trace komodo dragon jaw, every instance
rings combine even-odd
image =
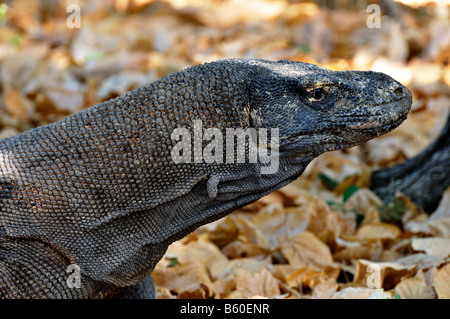
[[[152,296],[150,275],[158,261],[162,258],[169,244],[204,224],[220,218],[295,180],[313,158],[321,153],[362,143],[396,127],[405,119],[411,104],[411,95],[407,89],[387,76],[372,72],[337,72],[302,62],[229,59],[196,66],[166,76],[152,83],[48,125],[39,127],[0,141],[0,297],[31,297],[76,298],[107,297],[122,290],[122,296]],[[274,172],[263,175],[261,162],[227,163],[202,161],[198,155],[180,162],[174,161],[173,150],[177,141],[172,137],[175,129],[195,130],[196,125],[205,128],[219,128],[225,135],[227,128],[277,129],[279,134],[279,164]],[[75,264],[81,275],[81,289],[70,287],[66,270]],[[275,144],[268,142],[272,152]]]

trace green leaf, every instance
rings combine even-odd
[[[311,48],[308,44],[302,43],[300,44],[298,44],[297,47],[303,54],[310,54],[312,52]]]
[[[103,54],[100,52],[99,52],[94,51],[87,54],[86,59],[87,62],[92,61],[99,61],[104,59],[105,58]]]
[[[10,42],[13,46],[15,50],[19,50],[20,48],[21,41],[20,34],[16,33],[15,33],[10,40]]]
[[[352,210],[353,214],[354,213],[357,226],[358,228],[361,225],[363,220],[364,220],[365,216],[366,215],[361,214],[356,211]]]
[[[344,203],[355,193],[359,190],[359,187],[355,185],[352,185],[345,190],[343,194],[343,201]]]
[[[8,9],[8,5],[4,3],[0,4],[0,24],[4,23],[5,22],[7,18],[6,16]]]
[[[167,267],[175,267],[178,263],[178,261],[176,257],[171,257],[173,258],[169,258],[169,263]]]
[[[333,190],[337,187],[338,183],[334,180],[326,175],[322,173],[320,173],[319,172],[318,177],[325,185],[329,190]]]
[[[337,203],[333,201],[326,201],[327,205],[332,208],[335,206],[336,206]]]
[[[377,209],[379,215],[380,221],[390,223],[397,224],[395,225],[401,226],[402,224],[402,217],[406,211],[407,209],[402,200],[396,198],[393,202],[389,202],[381,206],[378,206]]]

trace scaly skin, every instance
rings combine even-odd
[[[411,94],[404,86],[383,74],[372,72],[337,72],[301,62],[230,59],[193,67],[164,77],[157,81],[54,123],[34,129],[1,141],[0,148],[0,297],[96,298],[116,296],[153,297],[150,274],[170,243],[181,238],[199,226],[222,217],[295,180],[313,158],[324,152],[358,145],[395,128],[407,117],[411,103]],[[203,128],[218,128],[225,136],[227,128],[279,129],[279,155],[277,172],[262,175],[262,162],[226,163],[175,163],[171,152],[178,141],[170,138],[176,128],[194,129],[194,123],[200,121]],[[66,268],[71,264],[79,265],[81,273],[81,288],[68,288]],[[275,145],[271,141],[268,146],[275,150]],[[131,287],[137,285],[139,293]]]

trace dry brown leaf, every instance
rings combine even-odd
[[[402,204],[405,209],[405,211],[402,215],[401,217],[401,221],[404,226],[404,230],[407,227],[408,223],[412,222],[416,222],[421,223],[425,221],[428,221],[429,217],[429,215],[427,214],[421,209],[409,198],[404,194],[400,192],[396,194],[396,200],[399,200]]]
[[[269,239],[272,248],[277,247],[278,245],[277,237],[287,237],[294,236],[303,232],[307,227],[310,220],[310,214],[301,208],[292,207],[281,210],[276,210],[255,215],[252,219],[252,223]]]
[[[0,131],[0,139],[3,139],[8,138],[19,133],[19,131],[17,129],[9,127],[6,127]]]
[[[359,260],[356,266],[356,270],[353,282],[358,283],[372,289],[376,288],[377,289],[383,288],[387,290],[394,288],[403,278],[414,276],[417,271],[417,266],[407,266],[394,263],[381,263],[364,260]]]
[[[403,221],[405,230],[415,233],[423,233],[428,234],[436,236],[434,237],[450,238],[450,187],[444,194],[438,207],[434,213],[430,216],[423,214],[417,214],[408,220]]]
[[[118,96],[126,92],[135,88],[143,86],[148,83],[155,79],[152,72],[146,74],[141,72],[135,71],[124,71],[120,73],[112,75],[102,80],[97,90],[95,98],[99,101],[107,100],[109,98]]]
[[[295,200],[300,197],[304,196],[308,196],[308,192],[300,186],[303,186],[298,184],[294,182],[285,186],[278,190],[278,191],[286,197],[292,200]]]
[[[325,200],[318,198],[315,196],[305,192],[294,200],[297,207],[293,208],[288,208],[284,211],[295,214],[299,214],[299,217],[294,217],[296,222],[301,222],[301,228],[307,223],[307,230],[317,235],[321,234],[322,232],[329,231],[336,237],[341,236],[339,235],[353,233],[354,227],[353,222],[353,215],[351,220],[347,220],[348,216],[347,215],[343,216],[329,207]],[[291,228],[294,226],[287,226]],[[297,230],[301,229],[300,226]]]
[[[314,288],[312,294],[312,298],[315,299],[328,299],[332,297],[337,290],[338,289],[338,285],[335,278],[331,277],[327,277],[329,278],[320,278],[317,284]]]
[[[347,247],[336,252],[333,255],[334,260],[339,261],[345,261],[349,262],[360,259],[365,259],[370,260],[381,254],[383,251],[383,245],[379,242],[365,242],[360,245],[351,247]]]
[[[250,242],[245,239],[239,239],[231,242],[221,249],[227,257],[232,258],[248,257],[257,256],[267,253],[267,249]]]
[[[229,215],[219,221],[216,228],[209,233],[209,239],[218,246],[222,247],[229,243],[237,238],[238,233],[238,229],[236,224],[233,218]]]
[[[361,225],[374,224],[380,223],[380,215],[377,210],[375,206],[374,206],[364,213],[364,218]]]
[[[443,114],[448,110],[450,103],[450,97],[444,96],[445,95],[434,98],[430,98],[428,99],[427,108],[429,111],[434,112],[438,114]]]
[[[422,271],[419,271],[415,277],[403,279],[400,283],[396,285],[395,289],[395,293],[399,295],[403,299],[435,299],[436,295],[432,287],[428,286],[426,283],[424,275]]]
[[[261,247],[265,249],[269,249],[270,247],[268,240],[261,230],[258,229],[251,221],[246,219],[239,216],[235,216],[235,221],[236,225],[239,230],[238,238],[241,240],[244,240],[257,246]]]
[[[376,202],[380,202],[380,200],[374,193],[366,188],[370,186],[371,171],[365,166],[362,167],[358,166],[343,165],[341,175],[345,177],[337,186],[334,192],[339,195],[342,195],[346,189],[347,189],[351,186],[357,186],[361,188],[358,192],[363,190],[363,192],[368,191],[372,193],[370,196],[374,198]],[[356,195],[357,193],[353,194]],[[366,194],[363,195],[366,196]]]
[[[439,266],[446,262],[443,258],[426,254],[422,253],[416,253],[418,254],[414,254],[403,257],[396,260],[395,263],[401,264],[402,265],[406,265],[410,266],[415,265],[419,268],[417,269],[423,269],[423,270]]]
[[[156,295],[156,299],[176,299],[177,297],[170,292],[170,290],[164,287],[156,286],[155,289]]]
[[[207,234],[203,234],[184,244],[183,241],[178,241],[169,246],[164,258],[157,264],[164,267],[168,266],[172,258],[176,258],[177,264],[184,266],[200,263],[203,268],[205,273],[211,274],[212,279],[217,279],[213,275],[218,275],[226,266],[229,262],[228,258],[223,254],[217,246],[208,241]]]
[[[285,19],[288,24],[302,24],[316,17],[319,12],[319,8],[316,3],[308,2],[302,3],[295,3],[290,5],[288,10],[284,11],[282,18]]]
[[[60,81],[56,84],[54,86],[53,83],[44,88],[45,93],[46,97],[50,100],[56,109],[61,111],[76,112],[80,110],[84,107],[84,88],[78,83],[73,79],[67,79],[57,79]]]
[[[191,241],[186,244],[180,241],[175,242],[169,246],[167,250],[165,255],[166,259],[169,258],[176,258],[178,263],[182,265],[193,263],[200,260],[209,266],[216,264],[214,263],[228,262],[228,258],[223,254],[217,246],[208,241],[207,235],[202,235],[197,238],[197,240]]]
[[[429,86],[437,83],[441,78],[443,74],[443,69],[441,65],[437,63],[433,63],[427,62],[420,60],[415,60],[409,65],[412,69],[413,78],[412,81],[414,85],[418,88],[422,89],[429,88]]]
[[[390,239],[392,240],[397,238],[401,233],[401,231],[399,227],[395,225],[386,223],[375,223],[373,224],[367,224],[360,227],[356,233],[356,237],[361,240],[366,240],[371,241],[375,240]]]
[[[412,248],[417,251],[425,251],[429,255],[445,258],[450,255],[450,238],[414,238],[412,241]]]
[[[15,118],[20,121],[24,121],[28,120],[28,116],[32,109],[29,107],[30,103],[25,100],[22,96],[19,90],[12,89],[5,92],[5,97],[4,102],[8,113]]]
[[[290,287],[296,287],[300,284],[304,285],[308,285],[309,281],[313,278],[314,282],[318,280],[318,276],[319,272],[308,268],[303,267],[299,267],[288,265],[275,265],[271,270],[274,276],[280,280],[281,282],[285,283]]]
[[[319,198],[315,197],[310,197],[310,204],[308,208],[310,215],[310,222],[308,226],[307,230],[317,235],[318,235],[327,230],[331,231],[335,237],[346,234],[353,231],[352,227],[348,225],[348,221],[335,211],[331,209],[327,203],[323,200]]]
[[[404,230],[412,233],[416,233],[433,234],[433,231],[430,229],[429,224],[429,217],[425,214],[421,214],[409,220],[405,223],[404,224]]]
[[[38,19],[40,8],[39,3],[30,2],[25,0],[17,0],[10,4],[10,7],[8,11],[9,19],[19,26],[21,29],[25,29],[28,32],[32,32],[32,30],[36,30],[40,29],[38,24],[40,24]]]
[[[383,291],[383,289],[356,288],[352,287],[348,287],[336,293],[332,296],[332,299],[388,299],[392,298],[392,294],[388,292]]]
[[[439,299],[450,299],[450,264],[447,264],[447,265],[440,269],[436,275],[434,276],[433,285],[434,289],[435,289]]]
[[[406,158],[402,155],[402,150],[401,146],[402,138],[398,136],[391,137],[386,135],[384,138],[380,138],[377,143],[369,141],[365,146],[368,151],[368,162],[378,165],[387,165],[388,163],[399,162]]]
[[[345,202],[344,206],[348,211],[354,210],[363,215],[366,215],[376,207],[382,205],[381,199],[374,193],[370,190],[365,188],[361,188],[355,193]]]
[[[401,162],[417,154],[429,143],[430,139],[426,133],[427,124],[431,121],[421,118],[416,120],[414,116],[409,116],[395,132],[395,134],[389,133],[382,137],[367,142],[363,147],[368,153],[368,163],[371,163],[379,165],[390,165]]]
[[[192,0],[185,0],[183,1],[172,2],[172,4],[179,13],[194,20],[211,27],[219,27],[223,28],[230,27],[237,23],[252,22],[256,23],[273,19],[280,16],[286,9],[286,1],[251,0],[247,1],[245,6],[238,0],[233,0],[214,5],[214,2],[207,2],[203,1],[200,6],[198,1]]]
[[[9,89],[16,89],[21,91],[26,94],[30,93],[33,81],[35,77],[40,75],[39,72],[39,61],[36,57],[31,57],[23,53],[17,53],[12,56],[7,58],[2,65],[2,69],[0,73],[0,78],[4,88]]]
[[[271,212],[276,210],[280,210],[284,209],[283,200],[285,199],[284,197],[279,195],[281,193],[277,192],[275,192],[268,195],[267,195],[260,199],[255,202],[251,203],[240,210],[242,210],[254,212],[259,214],[262,212]]]
[[[434,236],[443,238],[450,239],[450,217],[446,217],[448,218],[444,218],[437,220],[431,220],[428,222],[428,226],[430,230]]]
[[[435,212],[431,215],[429,220],[428,225],[430,229],[436,237],[450,238],[450,186],[444,193],[442,197],[438,207]]]
[[[292,265],[310,268],[314,270],[320,270],[327,266],[333,266],[333,259],[331,255],[329,247],[321,241],[311,232],[305,231],[305,232],[293,237],[285,238],[279,238],[281,251],[285,257],[289,262],[290,265]]]
[[[233,258],[246,257],[255,256],[267,253],[270,248],[270,243],[267,237],[250,221],[242,217],[238,216],[233,217],[235,223],[238,230],[238,234],[237,239],[227,244],[222,250],[228,257]]]
[[[277,278],[283,283],[286,283],[289,287],[296,288],[300,286],[303,287],[314,288],[318,282],[321,278],[330,277],[336,280],[339,275],[340,271],[337,269],[327,267],[320,271],[304,267],[299,266],[283,265],[275,265],[271,270],[273,275]]]
[[[280,289],[277,281],[268,270],[264,269],[260,270],[259,272],[253,273],[248,272],[242,269],[238,269],[236,277],[236,290],[240,292],[244,298],[250,298],[256,296],[269,297],[273,297],[280,294]]]
[[[271,263],[270,255],[264,259],[255,257],[249,258],[236,258],[228,261],[218,262],[213,264],[209,266],[209,271],[213,279],[220,278],[236,274],[236,269],[243,269],[249,272],[257,272],[263,269],[268,267]]]
[[[283,201],[283,197],[279,191],[275,191],[275,192],[269,194],[259,199],[257,202],[265,206],[268,206],[272,204],[279,203]]]
[[[448,65],[444,68],[443,75],[443,80],[446,84],[446,85],[450,87],[450,66]]]
[[[216,292],[215,298],[223,298],[232,293],[236,288],[236,279],[234,274],[229,274],[227,275],[222,277],[217,280],[213,282],[215,294]]]
[[[335,241],[336,243],[337,249],[348,248],[353,248],[360,247],[364,244],[362,242],[354,240],[348,240],[344,238],[338,237],[337,237]]]
[[[163,287],[176,292],[180,297],[191,298],[204,298],[213,296],[215,293],[213,284],[211,281],[202,261],[196,262],[181,266],[167,268],[162,266],[156,267],[152,274],[152,277],[156,286]]]

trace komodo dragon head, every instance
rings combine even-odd
[[[301,156],[316,156],[324,152],[345,148],[360,144],[394,129],[404,121],[411,107],[412,99],[410,91],[401,84],[385,74],[371,71],[334,71],[312,64],[283,60],[278,62],[254,62],[260,65],[257,72],[252,78],[249,85],[250,117],[253,126],[270,128],[275,127],[279,129],[280,141],[280,156],[296,155]]]

